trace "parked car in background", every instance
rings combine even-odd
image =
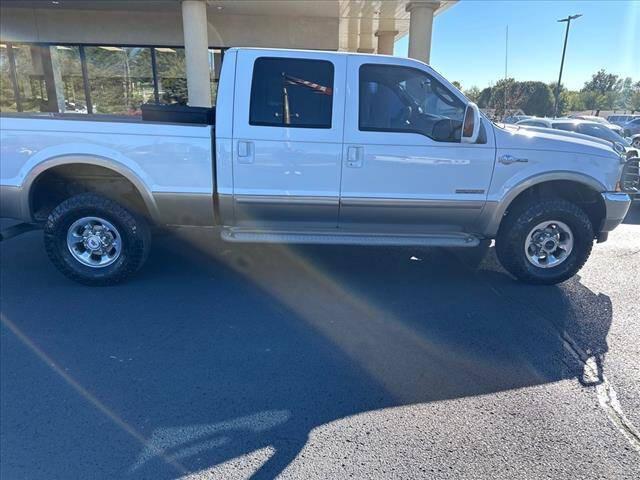
[[[591,121],[600,123],[604,124],[611,123],[608,120],[602,117],[591,115],[573,114],[568,116],[568,118],[574,119]]]
[[[616,125],[621,126],[630,121],[636,118],[640,118],[640,114],[624,114],[622,115],[611,115],[607,117],[607,121],[611,123]]]
[[[562,119],[534,118],[530,118],[517,123],[518,126],[550,128],[578,133],[620,144],[626,148],[631,146],[630,142],[621,135],[621,128],[619,133],[608,126],[599,122],[595,122],[570,118]]]
[[[637,134],[640,134],[640,116],[622,125],[624,137],[630,137]]]
[[[511,115],[509,116],[508,116],[503,119],[503,123],[510,124],[515,124],[520,121],[534,117],[527,115]]]
[[[620,135],[624,136],[622,127],[620,125],[614,124],[610,122],[606,119],[602,117],[590,115],[583,115],[575,114],[573,115],[569,115],[568,118],[596,122],[606,126]]]

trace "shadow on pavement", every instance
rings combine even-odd
[[[351,415],[384,408],[485,394],[574,378],[582,379],[582,364],[567,352],[567,341],[578,350],[601,360],[607,350],[606,338],[613,315],[608,296],[592,293],[575,278],[557,287],[535,287],[516,283],[496,266],[492,250],[477,271],[465,264],[466,260],[443,249],[358,248],[354,247],[298,247],[223,244],[210,234],[192,233],[188,239],[169,236],[158,240],[145,269],[129,283],[113,288],[93,289],[76,285],[48,269],[42,278],[33,278],[11,266],[17,285],[4,288],[2,313],[62,366],[72,371],[76,381],[122,417],[122,423],[141,433],[146,443],[122,452],[121,477],[167,479],[214,466],[269,446],[272,453],[251,478],[274,478],[300,453],[313,428]],[[48,453],[52,449],[40,448],[37,460],[54,477],[78,478],[92,476],[83,466],[98,463],[105,450],[113,447],[102,437],[86,436],[69,453],[83,461],[76,464]],[[38,300],[24,310],[25,297],[16,291],[27,282]],[[4,453],[11,458],[23,446],[17,438]],[[39,443],[56,441],[41,432]]]

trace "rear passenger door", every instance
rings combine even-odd
[[[237,62],[233,128],[233,185],[236,225],[281,228],[301,226],[309,227],[336,228],[338,216],[342,150],[346,57],[312,52],[273,52],[257,50],[240,50]]]

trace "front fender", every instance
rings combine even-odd
[[[480,221],[480,231],[487,237],[492,238],[496,236],[502,219],[511,203],[523,192],[534,186],[548,182],[561,180],[579,183],[589,187],[598,192],[603,192],[607,190],[606,186],[595,178],[585,174],[577,172],[559,170],[536,174],[521,180],[516,184],[503,189],[499,198],[487,202],[481,214]]]

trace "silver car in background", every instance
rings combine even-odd
[[[625,137],[631,137],[635,135],[640,134],[640,117],[637,117],[622,125],[623,131]]]
[[[622,130],[619,126],[616,130],[601,122],[596,122],[571,118],[561,118],[557,119],[541,118],[531,118],[518,122],[516,125],[528,127],[535,127],[550,128],[578,133],[620,144],[626,148],[631,146],[630,142],[622,136]]]
[[[611,123],[616,125],[621,126],[632,120],[636,118],[640,118],[640,114],[619,114],[617,115],[611,115],[607,117],[607,121]]]

